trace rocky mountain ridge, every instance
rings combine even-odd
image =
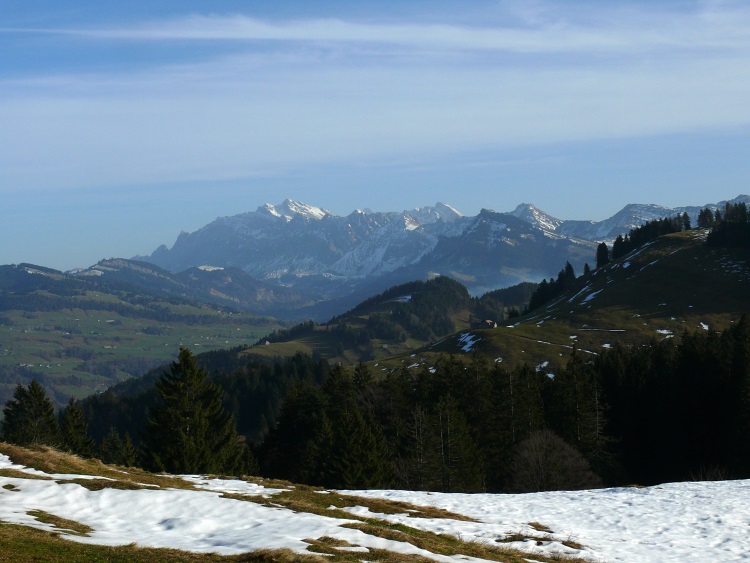
[[[279,204],[265,204],[250,212],[219,218],[193,233],[181,233],[171,249],[163,245],[149,256],[137,258],[177,273],[200,266],[235,268],[262,282],[293,289],[320,302],[351,297],[344,306],[398,283],[440,275],[451,276],[465,284],[475,294],[525,281],[536,281],[554,275],[567,260],[580,272],[586,262],[593,263],[595,246],[650,220],[687,212],[694,222],[702,206],[671,208],[654,205],[630,204],[608,219],[600,221],[560,220],[529,204],[522,204],[507,214],[485,209],[475,216],[465,216],[448,204],[442,203],[400,212],[379,212],[356,210],[346,216],[338,216],[320,207],[287,199]],[[750,201],[749,196],[740,196],[731,202]],[[724,201],[706,207],[721,208]]]

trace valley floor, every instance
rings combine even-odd
[[[222,479],[199,476],[169,477],[160,486],[158,476],[112,468],[90,474],[44,472],[13,461],[0,453],[0,521],[54,532],[71,541],[102,545],[129,545],[231,555],[269,549],[288,549],[298,554],[311,554],[310,548],[334,554],[332,561],[372,560],[384,552],[409,556],[405,560],[482,561],[488,556],[471,550],[484,544],[522,551],[526,556],[494,554],[492,561],[550,561],[562,555],[594,561],[660,562],[669,561],[750,561],[750,481],[672,483],[648,488],[625,488],[516,495],[480,494],[453,494],[399,491],[323,491],[284,483]],[[442,533],[460,539],[451,555],[432,548],[429,537],[439,541]],[[405,540],[404,530],[420,540]],[[419,507],[437,507],[433,514]]]

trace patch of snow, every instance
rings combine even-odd
[[[701,322],[700,325],[700,327],[704,330],[708,331],[709,329],[709,325],[703,322]]]
[[[96,277],[104,275],[104,272],[100,270],[96,269],[90,269],[82,272],[78,275],[87,276],[92,276]]]
[[[597,295],[603,291],[604,290],[599,290],[590,294],[580,302],[583,304],[587,303]]]
[[[435,506],[474,518],[477,522],[448,521],[444,519],[410,519],[403,515],[378,515],[383,519],[438,533],[450,533],[464,540],[493,544],[500,538],[525,530],[530,536],[539,534],[528,527],[528,522],[540,522],[551,529],[548,542],[539,547],[533,542],[515,542],[510,546],[538,555],[564,554],[563,541],[572,537],[585,547],[576,556],[596,561],[654,563],[666,561],[743,561],[750,552],[750,535],[745,533],[750,516],[750,506],[746,501],[750,492],[750,480],[740,481],[670,483],[648,488],[617,488],[572,492],[565,491],[524,494],[458,494],[398,491],[349,491],[354,495],[408,502],[413,504]]]
[[[481,339],[470,333],[464,333],[460,335],[458,340],[461,346],[462,352],[470,352],[473,348],[476,343],[481,340]]]
[[[199,268],[197,269],[207,272],[218,271],[225,270],[223,269],[225,268],[221,267],[206,265],[202,265],[197,267]]]
[[[181,478],[193,484],[194,487],[200,489],[225,493],[223,492],[252,496],[267,496],[283,492],[289,489],[267,488],[261,485],[237,479],[232,479],[210,478],[199,475],[182,475]]]
[[[59,533],[61,538],[88,544],[115,546],[135,543],[144,547],[179,549],[199,553],[216,553],[222,555],[236,555],[264,549],[288,549],[301,554],[309,554],[306,538],[320,538],[326,536],[365,548],[383,549],[406,555],[418,556],[447,563],[456,562],[454,557],[437,555],[408,543],[376,537],[360,531],[342,527],[354,520],[329,517],[222,497],[222,492],[233,492],[245,485],[192,476],[188,477],[210,482],[214,490],[151,489],[125,490],[109,488],[93,491],[74,483],[60,484],[53,480],[25,479],[0,476],[0,521],[13,523]],[[89,526],[93,530],[86,536],[76,536],[55,529],[52,524],[41,522],[28,513],[37,509]],[[0,468],[26,469],[11,463],[7,456],[0,454]],[[66,480],[81,478],[101,478],[81,475],[63,475]],[[1,487],[7,484],[14,485],[12,493]]]

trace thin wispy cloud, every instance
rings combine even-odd
[[[750,123],[750,9],[740,4],[699,4],[688,10],[587,7],[563,11],[548,3],[535,3],[533,9],[513,7],[510,19],[459,25],[427,23],[365,23],[340,19],[262,20],[244,15],[184,17],[123,27],[45,30],[63,37],[71,35],[92,45],[139,42],[153,46],[157,62],[124,70],[99,68],[25,76],[1,75],[0,183],[3,190],[189,181],[263,175],[310,164],[389,161],[396,157],[428,161],[449,154],[546,144],[669,134],[742,127]],[[174,62],[158,45],[180,39],[181,59]],[[227,50],[205,55],[199,46],[207,41],[227,44]]]
[[[702,204],[745,191],[750,123],[750,5],[743,1],[649,2],[637,0],[619,2],[523,0],[418,3],[348,2],[344,13],[336,3],[248,3],[243,13],[230,13],[220,0],[210,5],[215,14],[180,12],[181,5],[136,1],[129,10],[84,0],[35,8],[5,7],[0,29],[0,170],[0,222],[15,242],[0,246],[0,262],[30,261],[71,266],[90,264],[105,255],[131,255],[149,251],[184,228],[198,228],[220,214],[237,213],[276,199],[275,190],[345,214],[355,208],[398,209],[446,200],[468,214],[487,206],[501,210],[529,200],[562,217],[604,218],[618,206],[634,200],[684,206],[684,194],[692,189],[692,204]],[[82,241],[97,241],[99,247],[84,249]]]
[[[478,21],[475,25],[440,23],[366,23],[332,18],[279,21],[265,20],[244,15],[193,15],[167,20],[146,22],[128,27],[116,27],[65,29],[43,28],[0,28],[2,33],[40,33],[78,36],[106,40],[152,41],[186,40],[201,41],[252,41],[391,44],[429,49],[503,51],[517,53],[554,53],[629,52],[668,48],[700,49],[705,48],[744,48],[750,46],[750,7],[741,3],[710,2],[691,4],[647,4],[637,9],[624,5],[587,4],[584,8],[532,2],[533,10],[520,6],[508,12],[520,17],[494,22]]]

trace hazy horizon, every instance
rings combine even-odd
[[[149,254],[162,243],[171,246],[180,231],[194,231],[217,217],[237,214],[290,197],[344,216],[359,207],[392,212],[444,202],[471,216],[484,207],[506,212],[529,202],[560,219],[605,219],[629,203],[700,206],[747,193],[750,174],[750,6],[730,1],[655,3],[628,1],[607,5],[591,1],[294,2],[274,3],[220,0],[210,5],[193,1],[154,4],[140,1],[103,7],[88,0],[26,2],[8,0],[0,17],[0,194],[2,198],[0,264],[27,262],[63,269],[90,265],[103,258]]]

